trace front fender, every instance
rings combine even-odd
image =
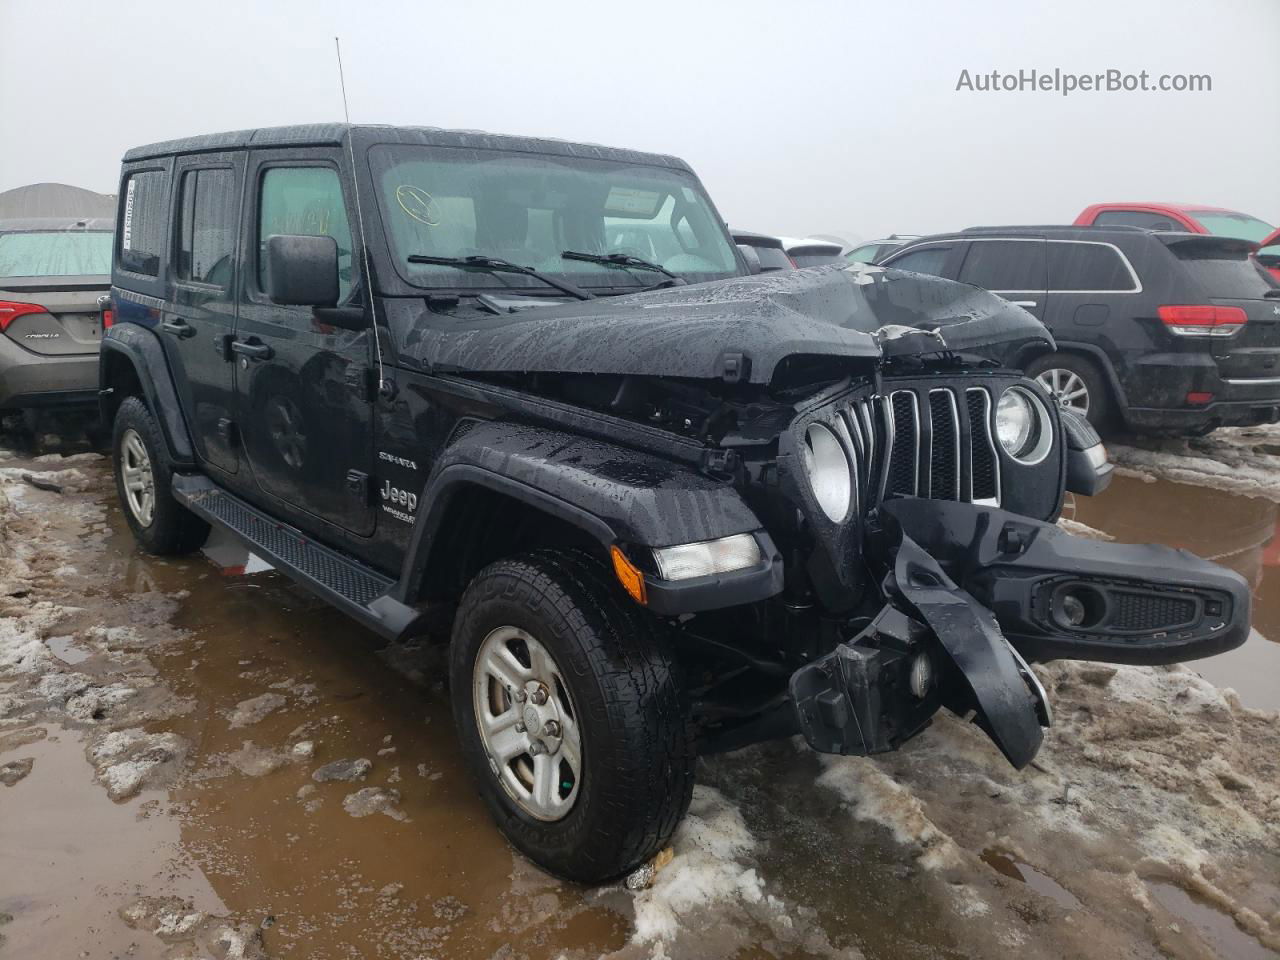
[[[420,496],[417,520],[402,573],[401,589],[410,594],[409,585],[421,584],[437,537],[456,495],[473,485],[504,494],[578,527],[607,550],[617,542],[639,547],[660,547],[716,539],[742,533],[754,533],[764,549],[765,561],[762,568],[669,584],[646,576],[651,608],[660,613],[685,613],[765,599],[782,590],[782,562],[757,517],[729,482],[714,479],[663,458],[552,429],[492,420],[468,427],[438,458]]]

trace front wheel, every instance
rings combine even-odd
[[[687,695],[659,621],[630,601],[600,565],[584,553],[546,550],[496,562],[482,571],[464,593],[454,625],[450,658],[453,711],[464,756],[497,823],[516,848],[552,873],[578,882],[597,883],[616,879],[648,860],[667,843],[690,803],[695,755]]]

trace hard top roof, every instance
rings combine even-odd
[[[502,150],[604,159],[690,170],[686,162],[674,156],[553,139],[495,134],[474,130],[452,130],[428,127],[333,123],[263,128],[207,134],[160,142],[131,148],[124,154],[124,163],[184,153],[215,152],[248,148],[318,146],[344,144],[349,131],[359,146],[381,143],[392,143]]]

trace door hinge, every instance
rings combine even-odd
[[[231,420],[227,418],[221,418],[217,421],[216,430],[219,437],[228,448],[234,448],[236,445],[238,432],[235,423]]]
[[[362,471],[352,469],[346,473],[346,484],[348,492],[359,499],[361,504],[367,504],[369,499],[369,475]]]
[[[369,367],[358,364],[351,363],[346,368],[344,376],[347,387],[357,398],[361,402],[371,402],[373,398],[372,379],[372,371]]]
[[[738,383],[747,379],[750,375],[751,361],[749,357],[742,353],[724,353],[720,358],[721,376],[726,383]]]

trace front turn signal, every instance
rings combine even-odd
[[[647,605],[647,596],[644,578],[642,573],[627,557],[619,546],[613,545],[610,549],[611,558],[615,576],[623,588],[633,600],[642,605]]]

